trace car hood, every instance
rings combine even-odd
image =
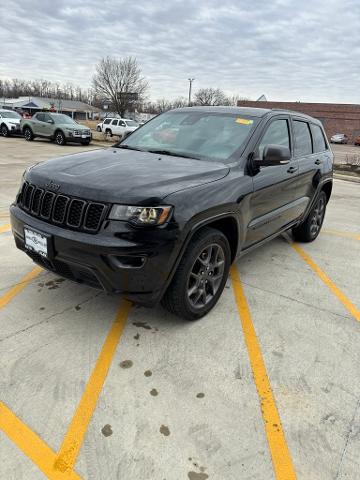
[[[136,151],[112,148],[89,151],[49,160],[35,166],[27,173],[26,180],[42,188],[56,189],[57,193],[61,193],[91,200],[111,203],[142,204],[160,203],[163,198],[172,193],[221,179],[229,172],[228,166],[220,163]]]
[[[3,120],[8,123],[19,124],[21,119],[22,118],[8,118],[4,117]]]
[[[81,130],[90,130],[90,128],[84,125],[80,124],[69,124],[63,123],[65,124],[56,124],[53,126],[64,128],[62,129]]]

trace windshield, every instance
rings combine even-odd
[[[18,119],[22,117],[16,112],[10,111],[9,111],[0,110],[1,115],[5,118],[13,118]]]
[[[217,161],[223,161],[227,160],[240,149],[258,122],[258,118],[240,114],[226,113],[216,113],[189,109],[185,111],[176,111],[164,113],[150,121],[134,132],[116,147],[121,148],[126,148],[145,151],[154,151],[154,153],[181,155],[193,158]]]
[[[127,126],[133,127],[137,127],[140,125],[135,121],[131,120],[127,120],[124,122],[128,125]]]
[[[53,115],[52,117],[55,123],[60,124],[76,124],[76,122],[70,117],[66,115],[62,114],[57,114],[59,115]]]

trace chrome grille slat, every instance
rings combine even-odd
[[[108,209],[108,205],[103,203],[88,201],[83,199],[71,197],[61,194],[57,194],[49,190],[45,190],[25,181],[18,199],[18,205],[30,215],[38,218],[49,223],[69,229],[83,231],[90,233],[97,233]]]

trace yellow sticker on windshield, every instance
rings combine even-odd
[[[242,118],[236,118],[236,123],[242,124],[245,125],[249,125],[253,124],[253,120],[246,119]]]

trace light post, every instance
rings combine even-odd
[[[191,106],[191,96],[192,88],[192,84],[195,79],[196,78],[188,78],[189,84],[189,88],[188,101],[188,105]]]

